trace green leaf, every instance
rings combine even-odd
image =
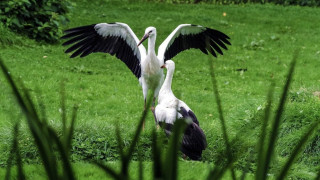
[[[10,11],[10,9],[11,8],[7,7],[4,9],[4,13],[5,11],[6,13]]]
[[[19,19],[15,18],[13,18],[12,20],[11,18],[11,23],[15,24],[16,26],[21,27],[22,25],[20,23]]]

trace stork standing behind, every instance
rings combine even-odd
[[[172,128],[176,120],[181,118],[186,119],[191,118],[192,122],[188,124],[184,133],[181,147],[181,151],[191,159],[194,160],[201,160],[202,151],[206,148],[207,144],[205,135],[201,128],[199,127],[199,123],[195,115],[192,111],[187,104],[180,100],[175,97],[171,89],[172,80],[175,67],[174,61],[168,60],[162,67],[167,68],[167,73],[166,78],[160,90],[158,98],[158,104],[155,109],[155,116],[157,121],[164,129],[167,136],[171,135]]]
[[[95,24],[73,28],[65,31],[66,34],[61,39],[70,39],[62,44],[67,45],[73,44],[64,52],[67,53],[74,51],[70,58],[72,58],[77,56],[84,57],[91,53],[100,52],[108,53],[115,56],[126,64],[127,66],[138,79],[143,91],[144,101],[144,109],[146,109],[146,100],[149,88],[154,94],[151,110],[154,113],[155,100],[158,95],[163,79],[163,71],[160,67],[168,60],[172,58],[182,51],[192,48],[200,49],[203,53],[208,54],[208,50],[216,58],[216,52],[223,54],[221,48],[227,49],[226,44],[232,45],[228,42],[229,37],[223,33],[219,31],[198,25],[184,24],[179,25],[164,41],[158,48],[158,56],[155,52],[156,28],[152,27],[146,28],[144,37],[140,41],[128,25],[123,23],[98,23],[100,24]],[[148,44],[148,53],[142,43],[145,39],[149,39]]]

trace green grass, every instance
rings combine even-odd
[[[191,180],[194,179],[205,179],[207,176],[212,165],[208,163],[196,162],[180,160],[179,163],[178,174],[185,177],[185,179]],[[85,180],[108,179],[112,177],[106,175],[106,173],[96,166],[88,163],[78,162],[73,164],[74,167],[78,167],[75,169],[76,177],[77,179],[81,180],[81,179]],[[25,171],[29,172],[28,179],[47,179],[44,169],[41,165],[24,165]],[[147,179],[152,179],[152,162],[148,161],[143,162],[144,172],[143,176]],[[138,178],[138,162],[134,161],[131,166],[129,170],[131,176],[133,180]],[[120,166],[118,162],[108,162],[107,164],[114,168],[119,168]],[[0,177],[3,177],[5,173],[5,169],[0,169]],[[231,179],[230,172],[227,172],[225,176],[226,179]],[[189,171],[191,167],[194,171]],[[248,176],[248,179],[252,179],[252,177]],[[13,170],[13,174],[17,173]],[[199,173],[193,173],[197,171]],[[239,171],[238,175],[241,173]]]
[[[271,165],[271,173],[277,173],[279,168],[285,161],[307,126],[319,118],[320,100],[312,93],[320,91],[320,83],[318,70],[320,66],[320,11],[316,8],[286,7],[271,5],[241,5],[237,6],[197,5],[177,5],[157,3],[144,3],[94,2],[78,1],[70,18],[71,22],[66,28],[102,22],[124,22],[130,26],[139,38],[143,37],[145,27],[155,26],[158,32],[157,45],[161,43],[178,24],[185,23],[198,24],[223,31],[230,36],[232,45],[224,56],[219,56],[214,63],[227,129],[230,139],[238,138],[242,140],[233,146],[235,154],[245,154],[236,164],[237,169],[243,169],[254,150],[260,128],[260,121],[266,101],[266,95],[272,79],[275,83],[275,92],[273,102],[277,102],[280,95],[294,50],[300,48],[300,54],[291,86],[285,112],[282,117],[283,122],[280,131],[276,157]],[[59,128],[61,123],[60,98],[59,94],[61,81],[65,80],[68,116],[71,116],[73,104],[79,105],[71,158],[75,161],[87,159],[100,159],[114,161],[119,159],[115,135],[115,125],[118,124],[126,147],[131,139],[143,109],[143,98],[141,88],[135,78],[123,63],[110,55],[100,54],[93,54],[85,58],[70,59],[63,52],[66,48],[59,45],[44,45],[8,32],[1,27],[0,54],[13,76],[21,79],[32,95],[37,94],[37,98],[44,102],[47,112],[49,123]],[[210,77],[210,73],[206,56],[195,50],[180,53],[175,59],[176,69],[173,82],[173,91],[194,110],[207,137],[208,147],[204,152],[203,159],[207,163],[220,161],[219,152],[225,147]],[[0,74],[0,165],[4,166],[9,153],[14,122],[22,117],[5,80]],[[320,158],[320,139],[317,133],[293,167],[292,177],[308,178],[313,177],[319,168],[318,162]],[[38,154],[26,126],[23,122],[20,133],[21,151],[23,160],[30,163],[39,162]],[[146,161],[151,160],[151,134],[154,123],[153,117],[149,114],[146,124],[146,129],[141,135],[139,150]],[[241,68],[247,68],[245,72],[235,71]],[[255,169],[255,165],[250,163],[250,170]],[[224,11],[228,16],[221,16]],[[273,105],[272,109],[278,106]]]

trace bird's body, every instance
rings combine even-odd
[[[154,94],[154,100],[158,95],[159,91],[163,81],[163,70],[160,68],[163,63],[161,61],[156,55],[155,50],[156,30],[154,27],[150,27],[146,29],[146,33],[153,31],[153,35],[149,36],[148,47],[148,51],[146,57],[147,58],[142,59],[141,64],[142,73],[141,74],[141,79],[139,79],[141,85],[143,90],[143,94],[146,100],[147,95],[148,93],[148,89],[152,90]],[[153,106],[154,108],[154,103]]]
[[[156,107],[156,113],[157,121],[160,122],[164,122],[168,123],[173,124],[177,118],[182,118],[182,115],[178,112],[180,109],[180,107],[183,107],[187,112],[191,110],[187,105],[187,104],[177,98],[176,98],[171,89],[171,83],[172,79],[168,78],[171,76],[170,75],[168,72],[166,79],[161,88],[159,93],[158,100],[158,104]]]
[[[157,55],[155,51],[156,29],[157,28],[151,27],[146,28],[144,37],[140,41],[127,24],[121,23],[101,23],[74,28],[65,31],[66,35],[61,38],[64,39],[71,38],[62,45],[73,45],[64,52],[68,53],[74,51],[70,58],[72,58],[77,56],[84,57],[91,53],[100,52],[108,53],[115,56],[126,64],[127,66],[138,79],[142,87],[145,105],[149,89],[154,93],[152,109],[154,110],[155,100],[158,95],[163,79],[163,71],[160,67],[169,59],[170,59],[182,51],[192,48],[200,49],[203,53],[208,54],[207,50],[214,56],[216,56],[215,51],[221,54],[223,54],[220,47],[227,49],[226,44],[230,44],[228,36],[221,32],[216,30],[204,27],[198,25],[184,24],[179,25],[164,41],[159,47]],[[148,38],[148,52],[143,45],[139,45]]]
[[[187,104],[175,97],[171,89],[172,80],[175,66],[173,61],[169,60],[164,65],[167,69],[167,73],[166,78],[160,90],[158,100],[158,104],[155,109],[155,115],[157,123],[161,124],[164,129],[167,136],[170,136],[174,123],[179,119],[191,119],[192,121],[188,125],[184,133],[182,141],[181,151],[193,160],[199,160],[201,157],[202,151],[206,148],[207,144],[206,142],[206,138],[203,131],[199,126],[199,122],[194,114]]]

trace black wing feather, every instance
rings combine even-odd
[[[186,128],[183,137],[181,147],[181,151],[191,159],[194,160],[200,160],[201,158],[202,152],[207,146],[206,138],[204,133],[200,127],[199,126],[199,122],[196,117],[194,113],[191,110],[187,111],[184,107],[180,107],[180,111],[179,112],[185,120],[186,119],[188,118],[192,120],[192,124],[191,122]]]
[[[202,152],[207,146],[206,138],[203,131],[201,129],[197,124],[193,122],[194,123],[189,124],[186,129],[182,140],[181,151],[191,159],[194,160],[200,160],[201,158]]]
[[[207,143],[205,135],[201,128],[199,127],[199,123],[195,115],[191,110],[187,111],[184,107],[180,107],[179,113],[181,114],[184,119],[191,119],[193,122],[187,125],[187,126],[184,132],[181,145],[180,150],[191,159],[194,160],[199,160],[201,159],[202,151],[207,147]],[[173,128],[173,124],[163,122],[159,122],[159,124],[164,130],[165,133],[169,138],[172,133]]]
[[[217,44],[213,41],[211,41],[210,44],[211,47],[220,54],[223,55],[223,52],[222,51]]]
[[[197,118],[194,113],[190,110],[188,112],[189,117],[191,118],[193,122],[197,124],[199,127],[199,122]]]
[[[75,37],[67,41],[62,44],[62,45],[66,46],[64,45],[69,45],[74,43],[85,38],[89,37],[95,33],[91,33],[93,34],[87,33],[89,34],[83,34]]]
[[[208,54],[207,49],[213,56],[217,57],[216,53],[214,51],[218,52],[219,54],[223,55],[221,48],[227,50],[227,48],[225,44],[231,45],[231,43],[227,40],[230,39],[227,35],[217,30],[212,29],[208,28],[205,28],[205,30],[197,34],[185,34],[183,35],[181,34],[175,38],[172,44],[165,50],[164,57],[164,61],[171,59],[179,53],[183,51],[191,48],[200,49],[203,53]],[[206,44],[207,39],[208,41],[209,39],[208,47]],[[196,25],[190,25],[193,26],[198,26]]]
[[[63,43],[64,46],[71,45],[65,52],[66,53],[74,52],[70,57],[73,58],[77,56],[84,57],[92,53],[99,52],[110,53],[108,54],[114,55],[127,65],[127,66],[137,78],[141,78],[141,72],[140,61],[138,57],[134,53],[131,48],[124,39],[120,38],[122,37],[110,36],[104,37],[98,34],[94,28],[96,24],[91,25],[78,27],[70,29],[64,31],[65,35],[60,38],[63,39],[70,39]]]
[[[94,35],[90,35],[92,36],[87,36],[86,38],[81,40],[81,42],[79,39],[79,42],[73,45],[64,52],[67,53],[68,53],[73,51],[79,48],[80,47],[84,46],[92,41],[92,37],[94,37]]]

